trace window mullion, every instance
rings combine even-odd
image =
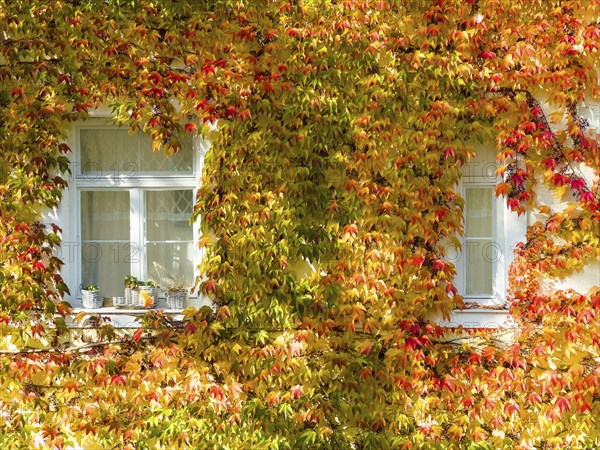
[[[131,200],[130,204],[131,224],[132,224],[130,232],[132,256],[131,259],[131,274],[140,279],[144,279],[145,275],[145,246],[144,214],[143,190],[138,188],[130,190],[130,196]]]

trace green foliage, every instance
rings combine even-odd
[[[124,286],[127,288],[133,289],[137,288],[140,284],[139,280],[135,277],[130,275],[126,275],[124,278]]]
[[[578,104],[598,98],[599,2],[423,1],[128,1],[0,1],[0,249],[0,444],[5,448],[260,448],[593,448],[599,446],[599,290],[544,292],[541,277],[563,277],[598,257],[598,209],[599,141],[578,114]],[[62,263],[53,253],[60,244],[60,228],[39,223],[41,210],[58,206],[69,169],[70,149],[63,142],[70,126],[102,102],[111,105],[116,122],[152,135],[155,150],[177,153],[182,133],[201,133],[212,140],[194,210],[201,219],[205,251],[200,290],[214,300],[216,308],[186,309],[182,328],[156,310],[144,315],[143,327],[133,333],[114,329],[101,317],[92,317],[93,336],[65,327],[70,308],[61,298],[67,289],[59,274]],[[455,267],[444,259],[447,242],[462,233],[463,200],[455,190],[464,164],[476,155],[475,142],[495,147],[503,180],[496,188],[514,210],[539,213],[511,271],[512,312],[521,329],[503,348],[489,332],[473,332],[465,338],[435,324],[431,317],[446,316],[463,302],[454,285]],[[573,193],[572,206],[556,214],[535,198],[534,183],[546,183],[560,196]],[[584,180],[575,169],[580,163],[594,170],[595,180]]]

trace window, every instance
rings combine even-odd
[[[462,289],[466,297],[492,297],[494,282],[496,276],[495,267],[499,261],[500,253],[494,238],[494,196],[493,187],[485,185],[474,185],[470,183],[464,188],[465,208],[465,219],[464,223],[465,233],[463,247],[465,256],[462,260],[462,270],[465,275]]]
[[[96,284],[100,286],[102,295],[108,297],[123,295],[123,277],[131,274],[141,280],[159,281],[160,275],[179,274],[192,286],[199,255],[197,248],[197,227],[190,223],[200,166],[200,144],[189,135],[184,136],[181,152],[171,157],[151,152],[151,139],[143,134],[130,135],[128,130],[105,124],[108,120],[82,124],[74,130],[71,145],[74,150],[73,178],[60,215],[63,229],[69,236],[63,236],[63,259],[66,263],[63,275],[68,282],[73,297],[78,296],[80,285]]]
[[[514,253],[517,243],[525,241],[526,227],[526,218],[510,211],[506,205],[506,199],[495,197],[495,187],[497,183],[495,155],[491,149],[479,150],[477,159],[465,166],[460,190],[464,200],[464,235],[462,241],[462,250],[452,258],[457,270],[457,287],[467,302],[475,302],[484,306],[504,305],[508,286],[508,268],[514,257]]]

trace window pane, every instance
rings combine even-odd
[[[191,288],[194,282],[193,249],[193,242],[182,242],[178,243],[147,243],[147,272],[150,278],[160,281],[161,278],[165,278],[170,275],[174,276],[181,275]],[[159,270],[164,273],[158,273]]]
[[[146,191],[146,217],[147,241],[191,241],[193,238],[193,228],[189,221],[192,214],[193,202],[193,190],[173,190],[169,191]]]
[[[152,152],[152,141],[150,137],[141,133],[130,135],[127,129],[114,128],[110,129],[80,129],[81,171],[83,175],[92,175],[104,172],[116,176],[134,177],[149,172],[192,172],[193,164],[193,136],[188,133],[182,136],[182,149],[175,155],[169,157],[160,152]]]
[[[489,296],[493,294],[492,290],[493,276],[493,264],[497,258],[496,249],[493,242],[490,239],[484,240],[475,239],[467,241],[465,247],[466,259],[465,263],[466,271],[466,296],[482,295]]]
[[[82,245],[81,251],[82,263],[82,285],[96,284],[100,286],[101,296],[113,296],[122,295],[123,287],[122,278],[130,272],[131,258],[138,258],[137,251],[129,242],[130,236],[130,218],[129,191],[81,191],[81,223]]]
[[[168,156],[161,152],[152,152],[151,147],[151,139],[144,140],[142,147],[140,170],[143,172],[151,171],[156,172],[191,172],[193,164],[193,140],[191,134],[186,133],[181,140],[182,147],[176,155]]]
[[[129,192],[125,191],[81,191],[81,232],[83,241],[98,240],[122,240],[129,241],[130,235]]]
[[[127,129],[112,128],[114,129],[80,129],[80,136],[81,160],[81,172],[84,174],[96,174],[100,172],[108,172],[118,176],[127,174],[132,175],[139,170],[138,156],[139,150],[139,138],[136,136],[130,136]]]
[[[466,233],[467,237],[492,237],[492,209],[493,189],[490,187],[482,187],[480,188],[468,188],[466,191]]]
[[[91,284],[99,285],[101,294],[103,297],[123,296],[123,280],[124,276],[130,273],[130,268],[131,262],[139,257],[137,248],[128,243],[122,243],[114,242],[106,243],[88,242],[82,244],[82,286],[85,287]]]

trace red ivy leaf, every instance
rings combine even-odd
[[[135,343],[139,342],[141,337],[143,333],[143,329],[139,328],[134,334],[132,338]]]
[[[491,51],[485,51],[479,54],[479,56],[480,58],[488,60],[496,57],[496,53],[495,53]]]
[[[296,385],[290,389],[290,395],[292,399],[298,399],[304,394],[302,386],[298,385]]]
[[[126,377],[123,375],[113,375],[111,378],[110,382],[118,386],[126,383]]]

